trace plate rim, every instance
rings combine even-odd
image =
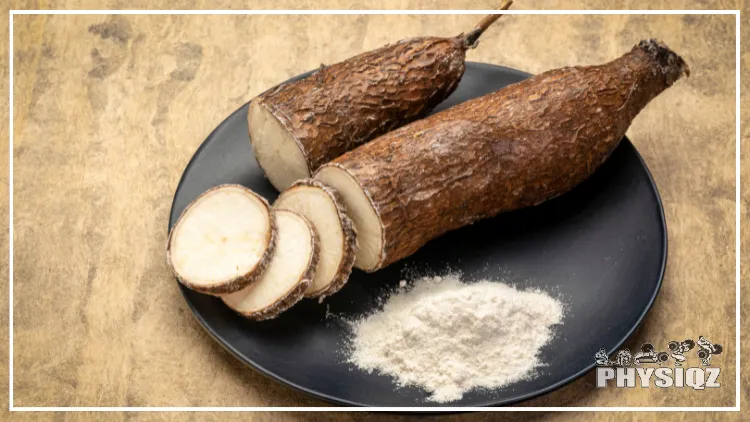
[[[369,407],[377,409],[381,407],[339,398],[299,385],[276,374],[257,364],[243,355],[219,336],[198,311],[193,303],[187,296],[188,289],[175,279],[176,283],[194,318],[209,336],[236,359],[264,376],[313,398],[337,405],[349,407]],[[663,284],[668,258],[668,228],[662,199],[655,181],[651,172],[642,156],[627,136],[623,136],[619,145],[626,143],[630,145],[637,158],[639,163],[645,171],[649,185],[655,197],[659,213],[662,243],[661,266],[654,291],[648,302],[635,323],[631,328],[617,343],[612,349],[607,351],[608,355],[615,353],[634,333],[642,324],[646,316],[652,308]],[[525,394],[501,402],[484,404],[474,407],[493,407],[508,406],[530,400],[559,389],[582,377],[593,369],[597,365],[593,361],[586,367],[558,382],[542,389]],[[171,216],[173,215],[178,192],[183,183],[189,168],[214,136],[228,121],[252,102],[248,101],[224,118],[221,123],[212,130],[193,154],[184,169],[174,193],[167,223],[167,237],[171,229]],[[481,62],[466,61],[466,68],[471,67],[496,69],[529,77],[534,75],[526,72],[504,66]],[[289,79],[284,83],[306,77],[315,71],[313,70],[301,74]],[[437,406],[429,413],[440,413],[441,406]],[[394,406],[406,408],[424,406]]]

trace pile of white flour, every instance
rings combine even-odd
[[[401,289],[390,297],[379,312],[354,323],[350,362],[369,372],[374,371],[393,376],[401,386],[409,385],[422,387],[429,392],[431,401],[448,402],[460,399],[464,393],[474,388],[497,388],[532,377],[540,363],[537,352],[551,339],[553,325],[562,323],[563,307],[558,300],[541,291],[521,291],[502,283],[483,281],[464,285],[457,275],[440,277],[425,277],[416,281],[412,290]]]

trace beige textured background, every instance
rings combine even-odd
[[[405,37],[420,35],[452,35],[471,28],[477,16],[16,16],[14,25],[15,295],[15,406],[317,406],[323,404],[268,380],[244,367],[214,342],[193,319],[163,261],[165,230],[171,198],[184,166],[203,139],[224,117],[265,88],[302,72]],[[727,350],[714,361],[723,368],[720,390],[593,389],[593,373],[555,392],[523,404],[545,406],[732,406],[735,398],[734,169],[735,131],[735,29],[733,16],[511,16],[502,19],[467,58],[537,72],[564,65],[597,63],[617,57],[642,38],[659,37],[688,61],[694,74],[657,98],[637,119],[628,133],[654,174],[666,209],[670,250],[667,274],[661,293],[646,321],[626,345],[633,348],[645,341],[663,342],[704,333]],[[264,1],[242,4],[166,0],[161,2],[79,1],[4,1],[2,17],[8,9],[161,7],[166,8],[322,8],[312,1]],[[305,415],[297,413],[261,414],[10,414],[4,409],[0,419],[138,419],[379,420],[374,414]],[[394,0],[377,4],[340,0],[325,3],[328,8],[493,8],[493,0],[432,1]],[[653,414],[538,414],[450,415],[449,420],[650,418]],[[748,9],[738,1],[652,2],[622,1],[622,8]],[[608,8],[606,1],[517,1],[515,8]],[[7,274],[7,229],[0,230],[0,273]],[[7,81],[7,43],[0,44],[0,75]],[[7,224],[7,190],[0,191],[0,224]],[[748,411],[748,373],[743,375],[743,407]],[[748,288],[743,286],[743,319],[748,322]],[[0,310],[7,306],[7,283],[0,286]],[[748,78],[744,78],[743,116],[747,118]],[[7,181],[7,160],[0,156],[0,179]],[[710,414],[682,414],[679,419],[712,419]],[[0,330],[7,335],[7,314],[0,311]],[[7,344],[0,345],[0,362],[7,362]],[[745,252],[750,247],[747,224],[742,237]],[[747,221],[747,195],[743,195],[742,218]],[[747,355],[750,333],[744,330],[743,346]],[[7,19],[1,18],[0,33],[7,34]],[[745,36],[742,65],[749,60]],[[1,125],[0,139],[7,139],[8,127]],[[8,154],[7,143],[0,142],[1,156]],[[7,410],[7,397],[1,395],[0,406]],[[7,377],[7,366],[0,364],[2,379]],[[743,142],[750,132],[743,124]]]

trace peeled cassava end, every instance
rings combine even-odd
[[[271,183],[277,190],[282,191],[298,180],[310,177],[307,161],[299,145],[290,132],[260,100],[254,100],[250,105],[248,116],[249,135],[256,159]]]
[[[357,234],[344,206],[341,198],[338,192],[321,182],[309,179],[305,179],[296,182],[288,189],[282,192],[274,204],[274,209],[286,209],[294,211],[305,217],[311,222],[319,237],[320,245],[320,256],[313,282],[304,296],[322,299],[340,290],[345,284],[351,272],[357,251]]]
[[[354,266],[365,271],[372,271],[377,270],[384,259],[383,236],[383,230],[381,220],[370,199],[356,180],[342,167],[333,163],[322,166],[315,175],[316,179],[335,189],[340,195],[357,232],[358,250],[355,261]]]
[[[217,295],[235,292],[251,284],[264,272],[275,249],[277,229],[274,216],[267,201],[247,188],[237,185],[221,185],[208,190],[187,206],[170,233],[167,248],[167,262],[179,281],[190,289],[206,294]]]
[[[266,320],[274,318],[301,300],[312,283],[319,257],[319,243],[317,234],[307,219],[292,211],[284,210],[275,210],[276,223],[278,228],[276,246],[267,268],[257,281],[237,292],[222,296],[222,300],[233,310],[248,318],[256,320]]]

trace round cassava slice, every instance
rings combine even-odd
[[[319,257],[319,241],[315,230],[307,219],[295,212],[287,210],[275,210],[275,219],[278,229],[275,251],[263,275],[255,282],[239,291],[222,296],[222,300],[233,310],[248,318],[256,320],[265,320],[274,318],[303,298],[306,291],[312,283]]]
[[[277,229],[274,216],[267,201],[250,190],[240,185],[220,185],[205,192],[187,206],[170,232],[167,247],[167,263],[181,283],[191,289],[205,294],[218,295],[235,292],[251,284],[264,272],[275,249]]]
[[[320,257],[311,286],[307,290],[305,296],[311,298],[323,298],[336,292],[344,286],[351,272],[358,247],[355,229],[343,205],[343,201],[337,191],[318,181],[308,179],[304,179],[294,183],[291,187],[281,193],[273,205],[274,209],[286,209],[294,211],[305,217],[311,222],[319,237],[320,247]]]

